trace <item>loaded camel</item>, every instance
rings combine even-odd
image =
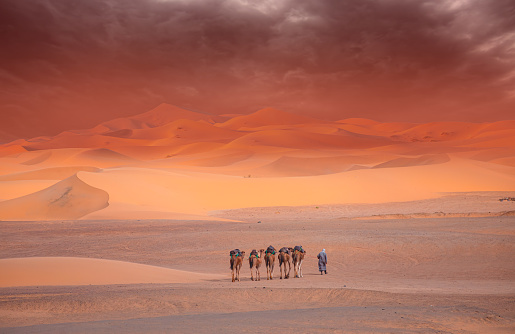
[[[265,252],[265,262],[267,270],[267,280],[272,280],[273,278],[273,274],[275,259],[275,249],[273,246],[269,246]]]
[[[239,249],[235,249],[235,250],[230,251],[230,266],[232,273],[232,282],[235,282],[235,280],[240,281],[240,271],[245,253],[244,251],[240,251]]]
[[[254,277],[253,273],[255,269],[256,272],[256,281],[260,281],[260,274],[259,269],[261,265],[262,261],[263,252],[265,252],[265,250],[260,248],[259,253],[255,250],[252,250],[252,251],[249,257],[249,263],[251,274],[251,280],[254,281]]]
[[[278,257],[280,269],[280,279],[282,279],[283,277],[283,268],[284,266],[284,279],[288,279],[290,274],[291,268],[291,255],[293,248],[284,247],[279,250],[279,252]],[[286,271],[286,265],[288,265],[288,271]]]
[[[295,277],[303,277],[302,272],[302,263],[306,253],[302,248],[302,246],[295,246],[293,250],[292,256],[292,260],[294,268]]]

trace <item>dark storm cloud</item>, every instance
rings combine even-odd
[[[507,118],[513,107],[514,81],[515,6],[508,0],[417,1],[401,0],[307,1],[196,0],[186,1],[149,0],[145,1],[99,0],[5,0],[0,3],[1,66],[0,121],[13,126],[21,135],[49,133],[69,128],[91,126],[102,120],[144,111],[162,102],[166,102],[214,113],[249,112],[265,106],[274,106],[288,110],[330,118],[365,117],[386,120],[426,121],[443,119],[482,120]],[[47,124],[38,121],[43,118],[52,121]],[[494,108],[498,114],[484,112]]]

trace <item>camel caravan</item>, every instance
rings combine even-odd
[[[283,247],[277,252],[273,246],[270,246],[266,249],[252,250],[248,258],[252,281],[260,281],[260,268],[264,258],[265,265],[267,272],[267,280],[271,280],[273,279],[276,254],[279,263],[280,273],[280,279],[289,279],[292,266],[294,270],[294,277],[298,278],[303,277],[302,272],[302,263],[307,252],[301,246],[289,247]],[[245,256],[245,252],[238,249],[230,250],[230,266],[232,273],[232,282],[240,281],[240,272]]]

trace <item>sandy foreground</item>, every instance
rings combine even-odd
[[[8,333],[161,332],[193,333],[240,332],[365,333],[513,333],[515,328],[515,217],[511,213],[515,208],[515,202],[498,202],[498,193],[451,194],[438,199],[401,203],[313,207],[252,208],[219,212],[217,216],[241,221],[129,220],[82,220],[31,222],[2,222],[0,252],[0,331]],[[279,269],[276,265],[274,280],[266,280],[266,269],[261,267],[261,281],[251,281],[247,261],[241,270],[241,282],[231,283],[228,250],[238,247],[248,252],[252,249],[266,248],[270,243],[276,247],[302,245],[308,254],[303,267],[304,278],[279,279]],[[328,251],[328,275],[319,275],[316,255],[323,247]],[[27,273],[25,286],[12,286],[8,278],[18,273]],[[470,206],[479,209],[483,214],[462,214],[471,211]],[[24,258],[16,261],[18,268],[8,267],[12,258]],[[435,214],[433,206],[443,208]]]

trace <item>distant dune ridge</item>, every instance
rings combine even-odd
[[[390,201],[406,201],[437,197],[441,192],[504,191],[515,190],[515,120],[490,123],[438,122],[424,124],[402,123],[381,123],[373,120],[353,118],[332,122],[301,116],[270,108],[263,109],[249,115],[233,115],[215,116],[163,104],[152,110],[135,116],[105,122],[91,129],[67,131],[52,137],[40,137],[27,140],[19,139],[0,147],[0,220],[43,220],[97,217],[113,219],[132,218],[172,218],[183,217],[208,218],[211,211],[252,207],[335,204],[346,203],[378,203]]]

